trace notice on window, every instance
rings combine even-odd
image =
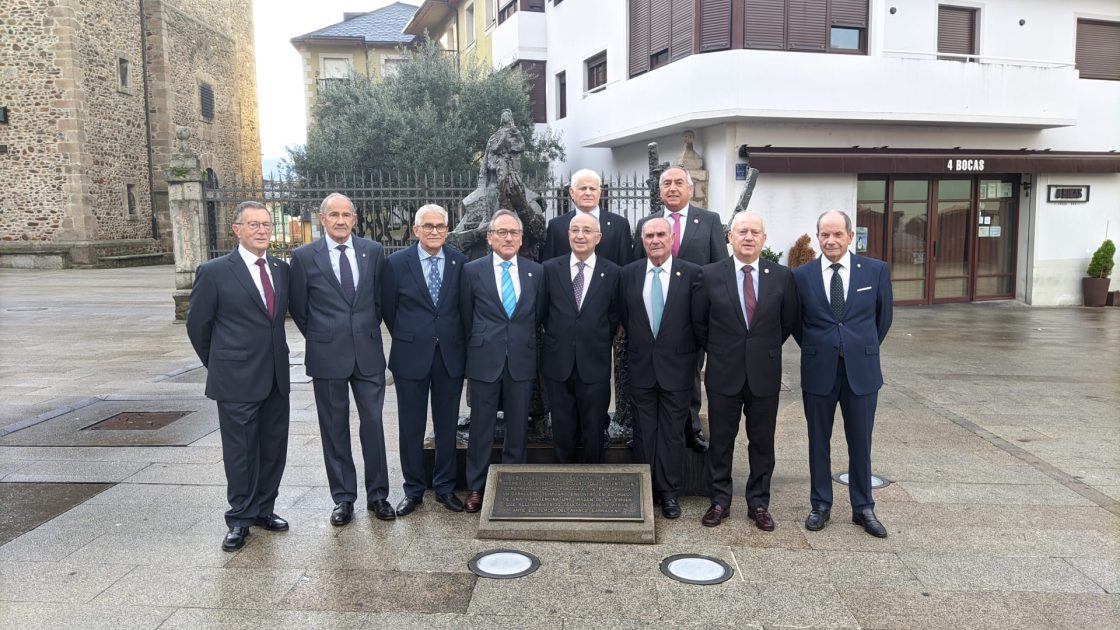
[[[989,229],[989,237],[1001,237],[1001,226],[991,226]]]
[[[990,236],[990,227],[986,226],[981,226],[977,229],[979,230],[978,235],[979,238],[986,238]]]
[[[868,241],[868,227],[856,227],[855,231],[856,241],[856,249],[857,253],[862,253],[867,251]]]
[[[999,198],[1012,198],[1012,182],[999,182]]]

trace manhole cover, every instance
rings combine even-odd
[[[164,411],[162,412],[123,412],[117,414],[84,428],[88,430],[156,430],[165,427],[191,413],[190,411]]]

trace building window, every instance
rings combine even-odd
[[[1077,24],[1075,65],[1080,72],[1080,78],[1085,79],[1120,80],[1120,22],[1112,22],[1078,19]]]
[[[199,97],[201,117],[205,121],[212,121],[214,117],[214,95],[212,86],[208,83],[204,82],[200,82],[199,87]]]
[[[128,218],[135,218],[139,216],[139,211],[136,193],[136,184],[131,183],[127,183],[125,193],[126,210]]]
[[[867,46],[868,0],[744,0],[744,34],[743,47],[751,49],[760,49],[853,54],[865,54]],[[733,48],[739,42],[731,42]]]
[[[668,49],[663,49],[650,55],[650,69],[655,69],[668,63],[669,61],[669,53]]]
[[[118,58],[118,68],[119,90],[123,92],[130,92],[129,60],[125,58]]]
[[[507,20],[518,11],[518,0],[509,0],[504,6],[500,8],[498,15],[498,24],[504,23]]]
[[[976,9],[943,5],[938,6],[938,29],[937,34],[938,52],[948,54],[938,59],[964,61],[976,61],[976,57],[964,57],[976,54]]]
[[[464,11],[464,25],[465,45],[470,46],[474,44],[476,38],[475,29],[475,11],[474,4],[469,4]]]
[[[562,119],[566,117],[566,103],[567,99],[566,90],[566,72],[561,72],[556,75],[557,94],[556,113],[557,111],[556,119]]]
[[[863,37],[864,29],[845,27],[834,27],[830,28],[830,35],[829,52],[849,52],[858,53],[864,51]]]
[[[585,61],[585,69],[586,81],[585,90],[590,92],[603,88],[607,81],[607,63],[606,52],[604,51],[592,57]]]
[[[498,0],[484,0],[485,8],[485,12],[484,17],[487,30],[496,24],[496,13],[497,15],[496,5]]]
[[[381,60],[381,73],[382,79],[399,74],[401,66],[410,60],[406,57],[395,57],[383,56]]]

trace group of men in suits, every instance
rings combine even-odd
[[[853,227],[847,214],[827,211],[817,222],[823,257],[794,271],[760,258],[766,237],[762,218],[747,211],[734,216],[725,237],[718,215],[689,205],[693,182],[684,168],[669,168],[659,179],[664,209],[639,221],[634,241],[626,218],[598,208],[602,182],[592,170],[576,172],[569,191],[577,208],[548,222],[543,264],[521,256],[523,225],[516,213],[500,209],[489,221],[487,237],[492,253],[473,261],[447,246],[448,212],[434,203],[418,209],[412,229],[416,244],[385,258],[381,244],[352,235],[357,218],[352,201],[337,193],[322,200],[319,218],[325,238],[292,251],[291,265],[267,255],[272,216],[262,204],[247,201],[237,208],[232,227],[240,242],[234,253],[199,267],[188,316],[188,335],[208,372],[207,395],[217,400],[230,506],[223,549],[239,550],[253,525],[277,532],[289,526],[273,509],[286,454],[289,380],[283,321],[287,309],[306,340],[305,368],[312,379],[335,527],[350,523],[358,496],[356,469],[350,445],[349,401],[352,392],[357,407],[367,509],[384,521],[407,515],[421,505],[428,482],[423,461],[423,442],[430,400],[436,462],[430,483],[438,502],[451,511],[480,511],[499,409],[505,421],[502,463],[525,462],[528,418],[534,382],[540,372],[551,403],[556,460],[565,463],[602,461],[610,398],[612,342],[620,327],[627,332],[631,400],[635,408],[634,459],[650,465],[655,495],[665,518],[680,517],[678,494],[684,448],[709,449],[699,422],[699,373],[707,351],[712,503],[701,522],[717,527],[730,514],[732,449],[744,416],[750,469],[745,491],[749,518],[766,532],[775,529],[769,506],[783,343],[792,334],[801,347],[802,388],[810,443],[811,510],[805,527],[816,532],[829,520],[831,503],[829,444],[836,404],[842,408],[849,452],[853,521],[875,536],[887,535],[874,513],[870,487],[870,446],[877,391],[882,384],[877,351],[891,323],[890,279],[885,264],[849,253]],[[383,320],[394,341],[388,362],[396,387],[405,496],[395,509],[388,503],[388,477],[382,417],[386,366],[379,327]],[[456,494],[455,433],[464,378],[472,404],[464,502]]]

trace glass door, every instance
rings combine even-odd
[[[891,248],[890,268],[895,302],[909,302],[922,303],[926,302],[927,274],[927,246],[929,238],[929,189],[930,183],[928,179],[897,179],[892,182],[891,190],[892,196],[890,222]]]
[[[973,299],[997,299],[1014,297],[1014,228],[1016,217],[1016,202],[1015,193],[1018,189],[1018,181],[1010,178],[997,179],[979,179],[979,211],[974,223],[976,231],[976,244]]]
[[[969,276],[972,194],[973,178],[963,179],[941,179],[936,181],[937,197],[933,231],[932,302],[968,301],[970,296]]]

